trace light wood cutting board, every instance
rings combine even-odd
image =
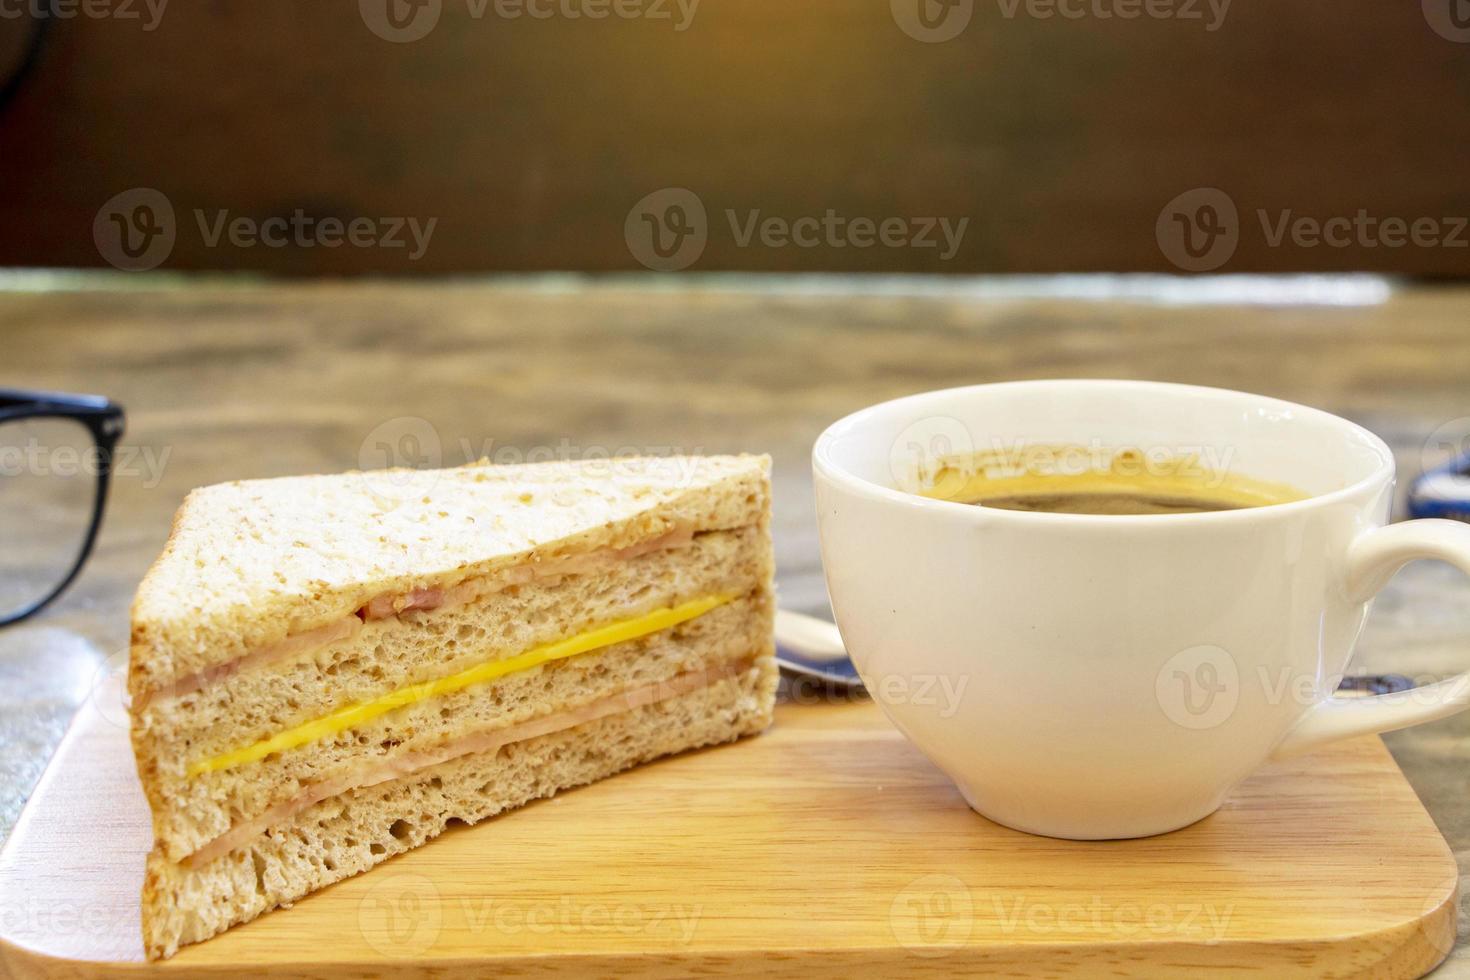
[[[150,834],[145,806],[134,777],[121,708],[112,694],[83,708],[0,856],[0,969],[18,977],[159,975],[323,977],[757,974],[767,977],[1005,973],[1010,976],[1197,975],[1206,971],[1253,977],[1413,977],[1432,969],[1453,944],[1457,867],[1445,843],[1378,738],[1354,741],[1263,771],[1239,788],[1221,812],[1181,832],[1138,841],[1081,843],[1030,837],[992,824],[968,810],[955,789],[868,704],[782,704],[775,729],[761,738],[674,758],[465,829],[155,965],[141,963],[137,896]]]

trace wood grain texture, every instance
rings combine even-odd
[[[132,768],[116,689],[112,687],[85,706],[0,857],[0,961],[14,978],[148,974],[184,976],[537,976],[575,969],[581,974],[843,976],[860,969],[896,976],[943,976],[984,970],[1017,976],[1188,975],[1197,971],[1274,977],[1415,977],[1437,964],[1452,944],[1456,865],[1441,837],[1377,738],[1359,740],[1264,771],[1241,786],[1219,813],[1181,832],[1138,841],[1081,843],[1036,838],[1002,828],[970,812],[955,790],[870,704],[785,704],[767,736],[669,759],[445,837],[156,965],[140,965],[137,894],[151,829]]]
[[[159,21],[85,17],[58,20],[32,80],[0,120],[0,264],[104,265],[91,233],[99,207],[134,186],[160,189],[176,208],[180,233],[167,267],[311,274],[639,269],[622,235],[632,205],[658,188],[687,187],[700,195],[716,227],[697,269],[978,272],[1173,270],[1153,236],[1162,207],[1187,189],[1217,186],[1233,197],[1244,223],[1241,244],[1225,271],[1378,269],[1451,277],[1470,272],[1470,248],[1271,245],[1254,214],[1434,218],[1470,215],[1462,162],[1470,121],[1460,112],[1470,79],[1466,48],[1434,33],[1417,3],[1231,4],[1215,28],[1205,1],[1158,4],[1205,17],[1030,16],[1028,3],[979,1],[964,32],[943,44],[919,42],[900,29],[886,0],[704,0],[683,32],[670,19],[502,18],[479,0],[444,0],[436,28],[419,42],[389,43],[370,32],[355,1],[220,0],[169,4]],[[742,246],[724,219],[725,209],[793,219],[832,210],[847,217],[968,217],[961,249],[946,262],[938,248]],[[439,219],[428,251],[413,261],[407,248],[211,246],[192,217],[195,209],[261,220],[299,209],[313,216]],[[0,19],[0,36],[25,31],[25,19]],[[1105,0],[1070,9],[1125,7]]]
[[[868,403],[929,388],[1031,377],[1132,377],[1226,386],[1313,404],[1356,420],[1381,434],[1396,451],[1402,488],[1420,470],[1425,441],[1470,419],[1470,288],[1395,288],[1376,301],[1349,305],[1297,305],[1317,288],[1280,292],[1278,305],[1172,305],[1142,300],[1076,301],[1002,283],[963,284],[951,291],[918,284],[685,279],[644,282],[549,279],[471,282],[273,284],[212,280],[174,281],[116,275],[84,279],[74,291],[0,290],[0,384],[105,392],[129,407],[128,446],[164,463],[155,478],[144,457],[117,479],[98,550],[75,586],[40,619],[0,631],[0,782],[6,792],[0,832],[6,830],[73,706],[94,680],[95,662],[126,647],[128,604],[139,577],[161,547],[174,510],[190,487],[239,477],[338,471],[360,465],[359,450],[378,425],[403,416],[424,419],[438,432],[446,464],[462,460],[465,444],[525,454],[539,447],[678,447],[690,451],[773,453],[778,574],[782,605],[820,614],[827,608],[817,555],[808,455],[823,426]],[[1465,579],[1449,567],[1423,563],[1407,568],[1375,603],[1353,670],[1401,671],[1423,681],[1465,668],[1470,622]],[[1462,863],[1470,862],[1470,800],[1464,788],[1470,736],[1469,714],[1387,737],[1395,756]],[[1470,976],[1470,955],[1463,941],[1435,977]],[[1330,825],[1323,846],[1302,855],[1308,863],[1336,861]],[[783,852],[799,870],[832,853],[794,849]],[[1393,833],[1364,844],[1389,867],[1381,848],[1396,846]],[[841,863],[861,866],[869,848],[844,850]],[[890,813],[884,826],[897,834],[909,818]],[[111,846],[99,832],[88,846]]]

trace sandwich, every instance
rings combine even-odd
[[[768,458],[741,456],[619,459],[314,476],[229,483],[193,491],[178,512],[166,548],[142,580],[133,606],[128,680],[132,745],[154,825],[141,902],[144,949],[150,959],[162,958],[430,840],[452,824],[475,822],[656,758],[757,733],[770,723],[776,686]]]

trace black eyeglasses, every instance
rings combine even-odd
[[[59,596],[76,577],[94,545],[106,503],[115,447],[126,426],[122,407],[103,397],[0,388],[0,627],[36,614]]]

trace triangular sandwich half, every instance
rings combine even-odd
[[[770,723],[775,688],[769,460],[744,456],[606,460],[303,477],[232,483],[193,491],[182,506],[165,550],[143,580],[133,607],[129,686],[134,750],[155,825],[142,902],[145,951],[158,959],[423,843],[457,820],[469,823],[657,757],[758,732]]]

